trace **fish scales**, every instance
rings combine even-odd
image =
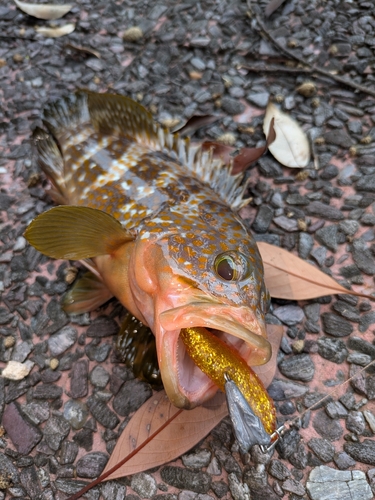
[[[212,154],[190,146],[188,141],[161,128],[143,107],[125,97],[81,91],[47,107],[44,113],[44,122],[49,132],[37,129],[34,134],[39,155],[39,164],[53,183],[52,195],[66,206],[54,208],[34,220],[26,232],[26,237],[36,248],[53,257],[84,259],[97,278],[87,278],[75,295],[73,288],[71,296],[77,300],[76,311],[90,310],[90,304],[96,307],[114,294],[135,317],[151,328],[155,336],[158,361],[164,386],[171,401],[180,407],[190,408],[202,403],[214,395],[218,387],[193,362],[180,338],[180,332],[186,328],[208,328],[226,345],[235,350],[248,365],[264,364],[270,357],[270,346],[266,338],[264,318],[269,298],[263,279],[263,265],[255,242],[237,214],[238,209],[245,204],[243,176],[230,176],[230,167],[212,158]],[[92,297],[79,307],[82,291],[89,287],[93,283]]]

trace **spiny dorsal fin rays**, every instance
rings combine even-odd
[[[60,206],[43,213],[33,220],[26,230],[25,237],[29,243],[42,253],[52,258],[71,259],[83,259],[95,257],[101,255],[110,254],[125,243],[134,240],[134,236],[123,228],[119,221],[106,212],[88,207],[74,206]]]

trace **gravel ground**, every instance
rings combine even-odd
[[[0,440],[0,498],[65,499],[81,485],[100,474],[129,416],[152,394],[148,384],[135,380],[114,354],[113,343],[124,311],[114,299],[97,312],[70,318],[60,309],[61,298],[76,271],[74,263],[48,260],[26,244],[22,235],[29,221],[51,206],[31,152],[30,130],[38,124],[43,103],[79,88],[123,93],[141,102],[166,126],[197,114],[220,113],[222,119],[196,136],[224,140],[238,146],[255,146],[263,140],[261,122],[268,99],[272,98],[302,124],[313,144],[313,159],[304,171],[284,168],[268,154],[249,171],[252,202],[241,214],[259,240],[282,246],[314,264],[345,285],[369,293],[373,292],[375,267],[375,148],[374,1],[288,0],[268,20],[263,16],[265,2],[256,2],[259,12],[240,1],[122,1],[79,0],[63,20],[48,22],[34,19],[16,9],[11,0],[4,0],[0,6],[0,229],[0,369],[10,360],[33,363],[31,373],[18,383],[0,377],[0,413],[3,425]],[[229,424],[225,419],[205,440],[182,458],[163,467],[101,485],[85,496],[91,499],[163,498],[167,500],[252,499],[371,499],[375,490],[375,370],[368,369],[312,411],[301,413],[375,357],[375,314],[372,301],[342,294],[302,303],[274,300],[267,321],[286,326],[279,357],[279,372],[269,391],[276,403],[280,422],[301,415],[299,429],[290,430],[272,455],[240,455]],[[75,32],[56,40],[35,33],[35,25],[61,25],[76,22]],[[318,68],[319,74],[299,65],[290,55]],[[350,80],[351,86],[338,82],[340,76]],[[336,82],[323,72],[336,74]],[[371,92],[360,92],[361,85]]]

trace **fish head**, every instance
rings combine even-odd
[[[130,271],[132,275],[130,286],[134,285],[137,307],[155,334],[159,366],[165,389],[171,401],[178,407],[192,408],[211,398],[217,391],[217,387],[191,360],[180,338],[181,329],[191,327],[205,327],[237,351],[249,366],[262,365],[270,359],[271,347],[266,337],[265,316],[269,303],[269,295],[263,281],[263,265],[255,241],[237,216],[231,212],[231,222],[226,226],[216,227],[212,224],[190,224],[188,231],[173,231],[153,239],[149,234],[137,245]]]

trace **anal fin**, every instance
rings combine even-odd
[[[91,311],[96,309],[113,297],[113,295],[101,280],[96,275],[89,271],[84,274],[83,277],[76,280],[73,286],[65,295],[62,302],[62,306],[65,311],[70,314],[79,314]]]

